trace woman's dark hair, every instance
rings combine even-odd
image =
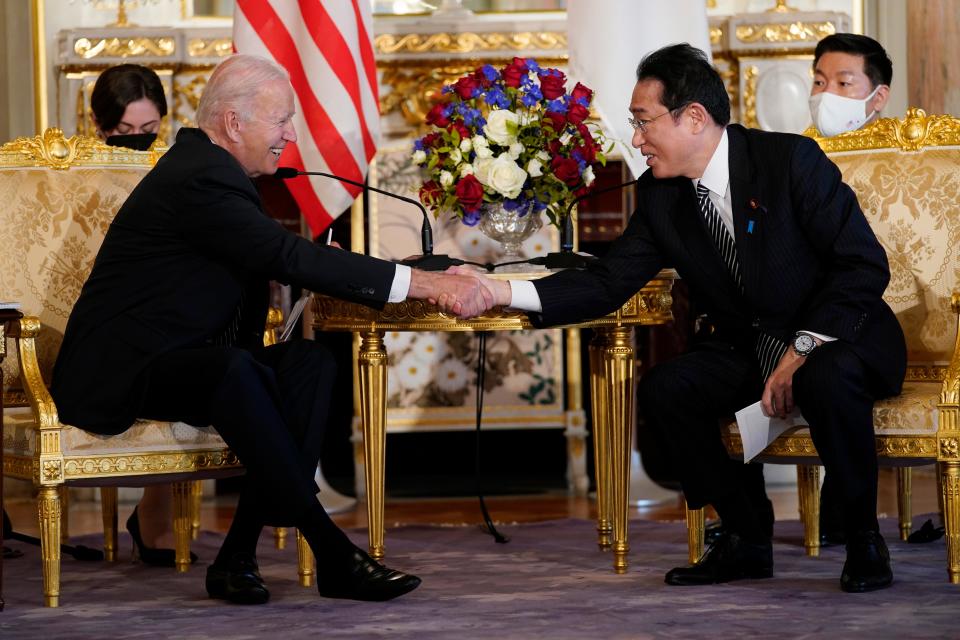
[[[874,88],[882,84],[890,86],[892,81],[892,63],[888,55],[880,43],[867,36],[848,33],[838,33],[826,37],[819,41],[816,47],[814,55],[814,70],[822,55],[829,52],[839,52],[863,57],[864,72],[870,80]]]
[[[658,80],[663,86],[661,103],[675,114],[671,117],[678,118],[676,110],[694,102],[702,104],[717,125],[726,126],[730,119],[730,104],[729,97],[720,75],[711,65],[703,51],[685,43],[664,47],[649,54],[642,59],[637,69],[637,82],[652,79]]]
[[[131,64],[122,64],[107,69],[97,79],[91,97],[91,108],[98,127],[103,132],[114,130],[120,122],[128,104],[146,97],[153,102],[162,117],[167,114],[167,105],[162,84],[158,76],[153,70],[143,66]]]

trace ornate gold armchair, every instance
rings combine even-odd
[[[192,519],[189,506],[199,497],[196,480],[240,473],[243,467],[212,427],[197,428],[181,423],[139,422],[121,435],[104,438],[61,423],[47,386],[69,314],[89,273],[107,227],[129,193],[155,163],[163,149],[141,152],[106,146],[97,140],[78,136],[66,139],[59,129],[49,129],[39,137],[18,139],[0,147],[0,265],[0,289],[3,299],[20,301],[24,317],[12,332],[17,348],[3,361],[5,410],[3,420],[4,475],[30,481],[37,488],[45,605],[58,606],[60,588],[61,490],[71,486],[101,486],[105,556],[114,560],[117,546],[117,487],[172,482],[174,487],[174,528],[178,571],[188,570]],[[310,584],[312,555],[301,553],[301,583]],[[273,322],[279,324],[278,314],[270,314]]]
[[[960,583],[960,344],[957,321],[960,316],[960,150],[960,120],[947,116],[928,116],[920,109],[910,109],[904,120],[883,118],[860,130],[831,138],[816,139],[840,169],[846,182],[853,188],[871,225],[889,255],[891,278],[884,297],[897,314],[907,339],[908,369],[902,395],[875,403],[874,414],[877,452],[881,462],[898,467],[899,527],[903,540],[910,533],[910,467],[936,462],[946,534],[948,576],[952,583]],[[819,553],[819,471],[817,454],[806,427],[787,432],[772,443],[758,459],[764,462],[798,465],[800,515],[805,527],[805,545],[809,556]],[[702,514],[689,512],[691,557],[699,557],[702,546]],[[732,456],[742,458],[742,446],[735,422],[723,427],[724,442]]]

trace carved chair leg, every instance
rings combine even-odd
[[[113,562],[117,560],[118,540],[118,491],[117,487],[109,487],[105,486],[100,488],[101,500],[101,513],[103,525],[104,544],[104,557],[106,561]]]
[[[39,491],[38,502],[38,513],[41,536],[41,554],[43,583],[44,605],[48,607],[58,607],[60,591],[60,539],[61,511],[60,492],[58,486],[42,486]]]
[[[300,585],[306,587],[312,587],[314,583],[315,572],[314,567],[314,555],[311,548],[302,534],[298,529],[296,534],[298,554],[298,573]]]
[[[689,563],[692,565],[699,563],[704,551],[705,523],[704,508],[694,509],[690,509],[684,501],[685,506],[688,540],[688,551]]]
[[[960,461],[940,461],[938,465],[941,489],[944,506],[944,520],[947,556],[947,566],[949,581],[954,584],[960,584]]]
[[[190,566],[190,547],[192,523],[191,508],[192,481],[172,482],[173,500],[173,529],[175,544],[175,563],[177,572],[187,572]]]
[[[941,523],[945,522],[944,496],[942,491],[938,491],[937,493],[939,513]],[[935,468],[935,472],[938,479],[938,484],[943,475],[943,471],[941,462],[937,461]]]
[[[898,515],[900,535],[901,540],[906,541],[911,533],[912,523],[912,467],[897,467],[897,476]]]
[[[199,534],[201,523],[201,512],[203,489],[203,484],[200,480],[191,482],[191,502],[190,506],[191,512],[191,539],[196,540]]]
[[[69,543],[69,488],[65,485],[60,485],[61,511],[61,543]]]
[[[820,506],[820,467],[816,465],[797,465],[799,507],[800,517],[804,527],[804,546],[807,555],[813,557],[819,556],[820,548],[819,514]]]
[[[286,547],[288,533],[287,528],[283,527],[274,527],[274,538],[275,548],[279,550],[284,550]]]

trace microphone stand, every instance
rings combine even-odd
[[[324,172],[314,171],[303,171],[290,167],[279,167],[274,174],[274,178],[285,179],[306,175],[312,175],[330,178],[359,187],[367,191],[371,191],[415,205],[420,209],[423,219],[421,230],[421,240],[422,256],[401,260],[400,264],[427,271],[442,271],[451,266],[457,266],[467,264],[464,260],[452,258],[447,255],[434,255],[432,231],[429,221],[428,213],[421,203],[413,199],[370,186],[365,183]]]
[[[592,191],[577,198],[571,202],[566,211],[561,237],[561,252],[549,252],[546,256],[538,257],[529,260],[530,264],[542,265],[549,269],[585,268],[591,263],[599,259],[595,256],[578,254],[573,251],[574,235],[573,219],[571,213],[574,206],[584,200],[603,193],[621,189],[636,184],[636,179],[624,183]]]

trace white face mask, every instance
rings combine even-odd
[[[880,87],[879,84],[870,95],[863,99],[850,98],[827,92],[822,92],[810,97],[809,102],[812,119],[818,131],[823,135],[829,137],[860,128],[868,119],[874,115],[875,110],[866,115],[866,105],[876,94]]]

